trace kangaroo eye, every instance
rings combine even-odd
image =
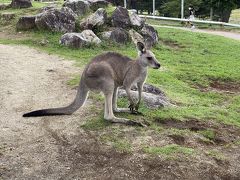
[[[152,60],[152,57],[147,57],[148,60]]]

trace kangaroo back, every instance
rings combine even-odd
[[[89,91],[87,87],[83,81],[81,78],[81,80],[78,89],[77,94],[74,101],[68,106],[59,108],[54,108],[38,110],[27,113],[22,116],[24,117],[28,117],[45,116],[64,115],[69,115],[71,114],[81,107],[84,103],[87,98],[88,92]]]

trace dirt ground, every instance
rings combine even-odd
[[[111,125],[102,131],[89,131],[80,126],[85,123],[86,118],[93,116],[91,110],[93,103],[89,100],[86,105],[71,116],[37,117],[39,118],[23,118],[22,114],[29,111],[41,108],[52,107],[57,107],[68,104],[74,98],[76,90],[66,85],[67,81],[72,78],[72,74],[81,73],[81,70],[74,67],[71,61],[64,60],[56,56],[46,54],[24,46],[0,45],[0,179],[162,179],[166,180],[179,179],[200,179],[209,180],[215,179],[236,180],[240,179],[240,145],[232,143],[240,139],[240,129],[235,127],[222,125],[194,120],[189,123],[181,123],[177,122],[173,119],[162,121],[156,120],[159,125],[167,129],[172,128],[187,129],[191,132],[194,132],[210,128],[217,132],[217,138],[209,144],[204,141],[200,141],[197,135],[186,137],[179,135],[169,135],[169,133],[155,134],[149,129],[140,133],[134,128],[121,125]],[[197,153],[192,156],[181,156],[174,158],[165,158],[160,155],[148,155],[142,151],[141,144],[156,145],[160,146],[171,143],[182,145],[186,145],[197,149]],[[98,137],[103,133],[108,133],[112,126],[122,130],[124,138],[129,138],[133,145],[133,151],[129,153],[119,151],[112,146],[103,142]],[[225,157],[211,156],[203,152],[213,149],[221,151]]]

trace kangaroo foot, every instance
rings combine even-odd
[[[127,119],[121,118],[114,118],[112,119],[107,119],[107,121],[114,123],[121,123],[122,124],[134,126],[147,127],[147,125],[143,124],[143,123]]]
[[[134,111],[131,111],[131,114],[144,116],[144,114],[143,113],[136,110],[132,110]]]

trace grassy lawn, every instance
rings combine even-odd
[[[213,121],[236,125],[240,127],[240,72],[240,58],[239,54],[240,42],[222,37],[173,29],[163,28],[157,28],[161,42],[152,50],[162,65],[162,70],[154,70],[150,69],[147,82],[156,86],[163,90],[174,106],[154,110],[146,108],[143,104],[140,110],[144,113],[144,117],[140,117],[126,114],[120,115],[132,119],[143,119],[149,123],[151,130],[157,133],[163,131],[157,124],[156,120],[174,119],[178,121],[186,121],[194,119],[201,121]],[[87,48],[77,49],[72,49],[59,45],[60,33],[54,33],[38,31],[21,32],[25,38],[17,40],[4,38],[0,39],[0,43],[5,44],[18,44],[25,45],[40,49],[51,54],[56,54],[76,61],[77,66],[83,67],[95,56],[106,51],[115,51],[129,56],[135,58],[137,55],[136,49],[133,44],[121,45],[122,46],[106,42],[96,47],[91,46]],[[162,148],[156,147],[143,147],[145,152],[151,154],[169,154],[176,153],[192,154],[194,150],[175,145],[168,145]],[[89,130],[97,130],[107,128],[111,125],[102,120],[102,109],[96,108],[98,117],[87,122],[83,127]],[[126,150],[128,152],[133,150],[130,142],[123,140],[120,141],[114,137],[119,135],[110,136],[108,134],[102,136],[103,141],[112,141],[114,146],[122,151]],[[35,14],[39,8],[44,5],[40,3],[34,2],[34,7],[27,10],[5,10],[15,12],[19,15],[26,14]],[[211,140],[214,135],[210,130],[198,133]],[[16,20],[14,20],[8,24],[8,31],[12,33],[16,33],[14,27]],[[127,99],[119,99],[119,105],[123,106],[127,106]],[[42,46],[39,42],[44,39],[49,41],[48,45]],[[69,83],[72,85],[77,85],[79,78],[75,78]],[[90,97],[96,101],[103,99],[97,95]],[[3,26],[0,30],[4,30]],[[143,133],[141,129],[139,133]]]

